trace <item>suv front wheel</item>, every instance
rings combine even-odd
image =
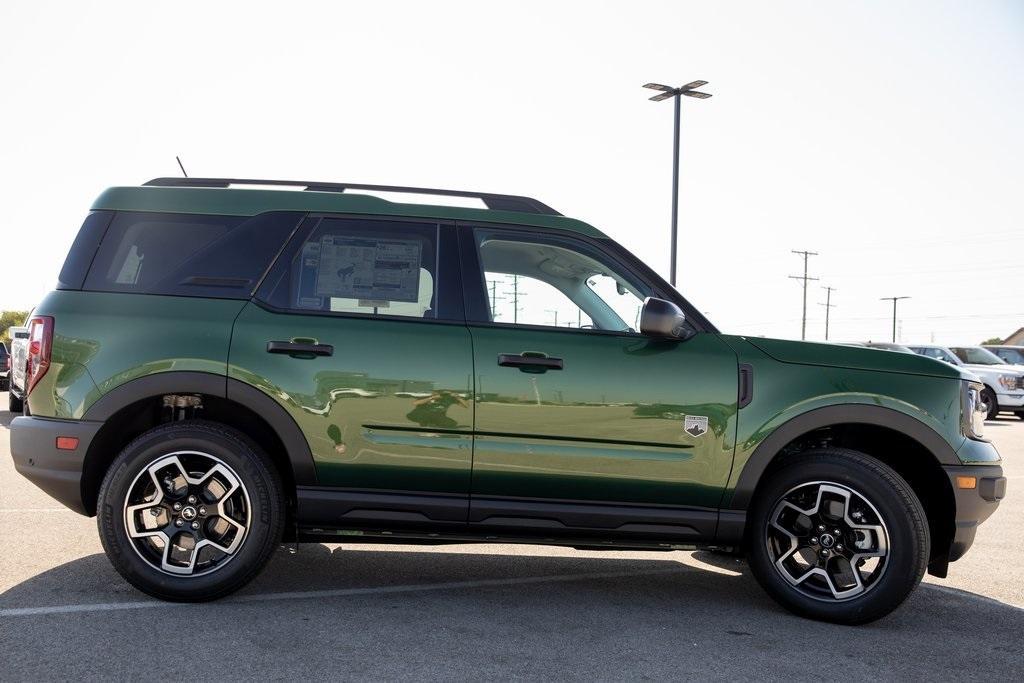
[[[212,600],[241,588],[261,570],[281,540],[284,520],[284,504],[279,476],[266,454],[236,431],[219,424],[196,420],[168,423],[142,434],[122,451],[108,470],[99,494],[98,523],[102,545],[118,573],[139,589],[158,598],[182,601]]]
[[[889,466],[854,450],[827,448],[804,452],[788,460],[759,487],[748,529],[749,560],[753,573],[765,590],[783,606],[802,616],[844,624],[865,623],[880,618],[899,606],[923,578],[929,556],[930,538],[925,513],[909,485]]]

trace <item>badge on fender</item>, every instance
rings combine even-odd
[[[708,431],[708,416],[684,415],[684,431],[695,438],[703,435]]]

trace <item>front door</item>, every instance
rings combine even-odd
[[[480,275],[466,274],[466,287],[477,289],[483,306],[468,306],[477,319],[471,322],[477,391],[471,522],[487,526],[531,526],[545,533],[579,533],[587,528],[628,535],[702,539],[713,537],[719,500],[732,466],[737,395],[737,364],[734,352],[715,334],[698,333],[686,341],[653,340],[637,333],[644,298],[659,293],[595,242],[576,237],[477,227],[463,245],[472,245],[467,261]]]
[[[247,305],[235,323],[229,363],[229,376],[258,387],[286,408],[303,432],[314,457],[318,486],[299,489],[300,524],[329,527],[409,527],[447,522],[464,525],[468,509],[473,405],[471,340],[463,319],[454,227],[428,222],[358,219],[324,216],[307,218],[257,294],[257,301]]]

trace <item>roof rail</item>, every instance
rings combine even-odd
[[[302,187],[304,191],[341,193],[360,190],[476,198],[482,201],[488,209],[506,211],[561,216],[559,212],[539,201],[530,197],[465,191],[394,186],[340,183],[246,179],[161,177],[153,179],[143,184],[147,186],[216,188],[227,188],[233,185],[256,185]]]

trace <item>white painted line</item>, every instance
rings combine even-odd
[[[69,513],[74,511],[67,508],[0,508],[0,513],[34,513],[38,512],[51,513]]]
[[[594,573],[525,577],[505,579],[486,579],[430,584],[419,584],[310,591],[301,591],[246,595],[219,601],[213,604],[225,605],[284,600],[319,599],[352,596],[466,589],[580,581],[613,578],[625,578],[684,572],[695,568],[680,564],[676,567],[642,571],[599,572]],[[156,608],[176,608],[197,606],[193,603],[179,603],[154,600],[145,601],[83,604],[0,609],[0,617],[11,617],[112,611]]]

